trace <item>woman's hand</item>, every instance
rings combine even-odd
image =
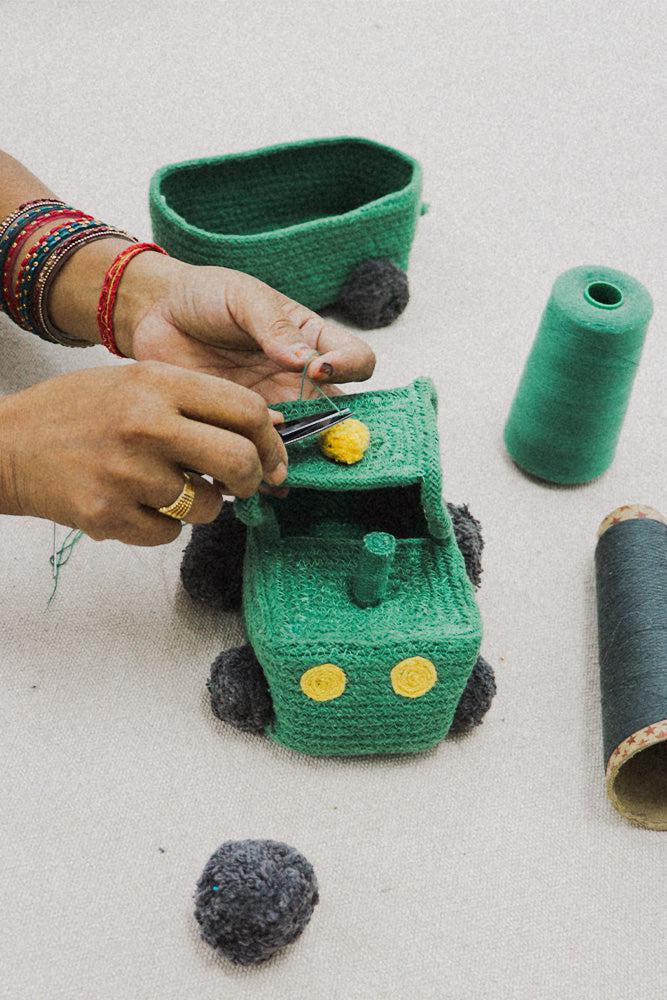
[[[154,545],[172,541],[180,533],[181,523],[157,511],[177,499],[184,485],[184,468],[213,476],[215,485],[193,474],[195,501],[187,521],[212,521],[220,511],[223,492],[242,497],[253,495],[262,480],[277,486],[286,478],[287,452],[273,425],[278,419],[256,393],[228,381],[154,361],[92,369],[55,378],[0,400],[0,513],[31,515],[79,528],[95,540],[114,538],[134,545]]]
[[[363,381],[372,375],[376,358],[368,344],[247,274],[219,267],[190,265],[156,252],[145,251],[128,263],[119,285],[114,314],[116,340],[122,353],[137,360],[156,360],[229,379],[261,394],[268,403],[299,397],[301,376],[306,360],[313,358],[308,368],[309,377],[334,388],[333,383]],[[124,238],[108,238],[83,245],[65,262],[51,288],[47,305],[52,322],[65,334],[77,340],[99,343],[96,312],[104,274],[118,252],[129,244]],[[36,198],[54,198],[54,194],[19,162],[0,150],[0,221],[21,203]],[[32,243],[48,231],[50,223],[32,233]],[[18,257],[12,277],[15,282],[19,267]],[[305,385],[305,394],[312,394],[311,386]]]
[[[120,286],[130,307],[120,305],[117,320],[117,341],[123,353],[138,360],[153,359],[220,376],[259,392],[268,403],[299,397],[302,370],[310,357],[308,375],[322,384],[365,380],[374,372],[375,356],[367,343],[247,274],[215,266],[194,266],[147,251],[137,256],[128,266]]]
[[[369,344],[247,274],[220,267],[190,265],[156,252],[144,251],[129,262],[120,283],[114,311],[115,338],[122,353],[137,360],[156,360],[223,377],[259,392],[268,403],[299,397],[302,371],[309,358],[308,376],[336,391],[332,383],[366,380],[372,374],[376,360]],[[95,314],[104,272],[118,251],[128,244],[121,240],[102,240],[80,248],[64,266],[50,293],[49,312],[55,325],[70,336],[94,341],[98,337]],[[315,394],[307,382],[304,395]]]

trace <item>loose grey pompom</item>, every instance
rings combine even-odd
[[[455,715],[448,734],[456,736],[466,733],[481,723],[496,693],[496,684],[493,670],[486,660],[480,656],[477,660],[457,707]]]
[[[373,329],[389,325],[402,313],[409,301],[409,289],[407,274],[388,258],[373,258],[362,261],[350,274],[343,285],[337,304],[344,314],[354,323],[362,329]]]
[[[480,586],[482,573],[481,556],[484,545],[480,522],[474,518],[466,505],[457,506],[448,502],[447,506],[452,520],[457,542],[464,558],[467,573],[471,581],[476,588]]]
[[[241,602],[243,564],[246,536],[246,526],[235,517],[232,503],[225,500],[220,514],[212,523],[193,526],[190,540],[184,551],[181,566],[181,578],[185,589],[192,598],[203,602],[212,607],[227,611],[239,609]]]
[[[208,861],[198,882],[195,893],[195,916],[201,928],[202,938],[237,965],[249,965],[267,960],[278,950],[296,939],[307,924],[319,899],[316,876],[310,863],[295,849],[285,844],[269,840],[246,840],[224,842]]]
[[[271,697],[265,676],[251,646],[247,644],[243,646],[223,651],[213,663],[207,686],[210,693],[212,710],[218,718],[240,730],[248,732],[261,733],[272,718],[273,713]]]

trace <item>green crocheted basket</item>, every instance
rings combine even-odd
[[[421,206],[422,171],[417,161],[399,151],[364,138],[340,137],[281,144],[257,150],[165,165],[151,179],[149,201],[154,239],[173,256],[194,264],[219,265],[248,272],[314,310],[334,304],[355,268],[370,260],[387,260],[405,271]],[[394,315],[407,303],[407,290],[403,303],[394,309]]]
[[[312,439],[291,447],[287,500],[258,495],[236,504],[237,516],[248,525],[243,584],[243,605],[247,635],[268,682],[275,716],[266,733],[282,745],[313,755],[349,755],[421,751],[434,745],[446,735],[480,649],[482,623],[446,506],[442,503],[435,389],[428,379],[419,379],[404,388],[339,397],[371,430],[371,445],[366,455],[356,466],[337,465],[324,457]],[[380,602],[367,607],[358,594],[367,594],[374,570],[384,559],[391,562],[377,590]],[[280,407],[288,418],[322,409],[321,399],[287,403]]]

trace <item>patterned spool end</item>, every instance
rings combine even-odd
[[[649,519],[656,520],[663,523],[667,523],[665,517],[658,511],[650,506],[639,504],[627,504],[618,507],[608,514],[603,520],[598,528],[597,537],[599,538],[610,528],[614,525],[626,521],[636,519],[640,520]]]
[[[667,831],[667,718],[641,729],[619,744],[609,759],[606,772],[606,790],[611,803],[626,819],[638,826],[654,830]]]

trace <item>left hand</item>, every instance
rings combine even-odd
[[[137,360],[156,360],[223,377],[258,392],[270,404],[299,397],[303,369],[309,357],[308,377],[336,392],[333,383],[362,381],[372,376],[376,356],[366,342],[247,274],[221,267],[191,265],[147,250],[131,260],[120,284],[116,309],[116,338],[120,351]],[[306,381],[303,396],[313,396],[316,392]]]

